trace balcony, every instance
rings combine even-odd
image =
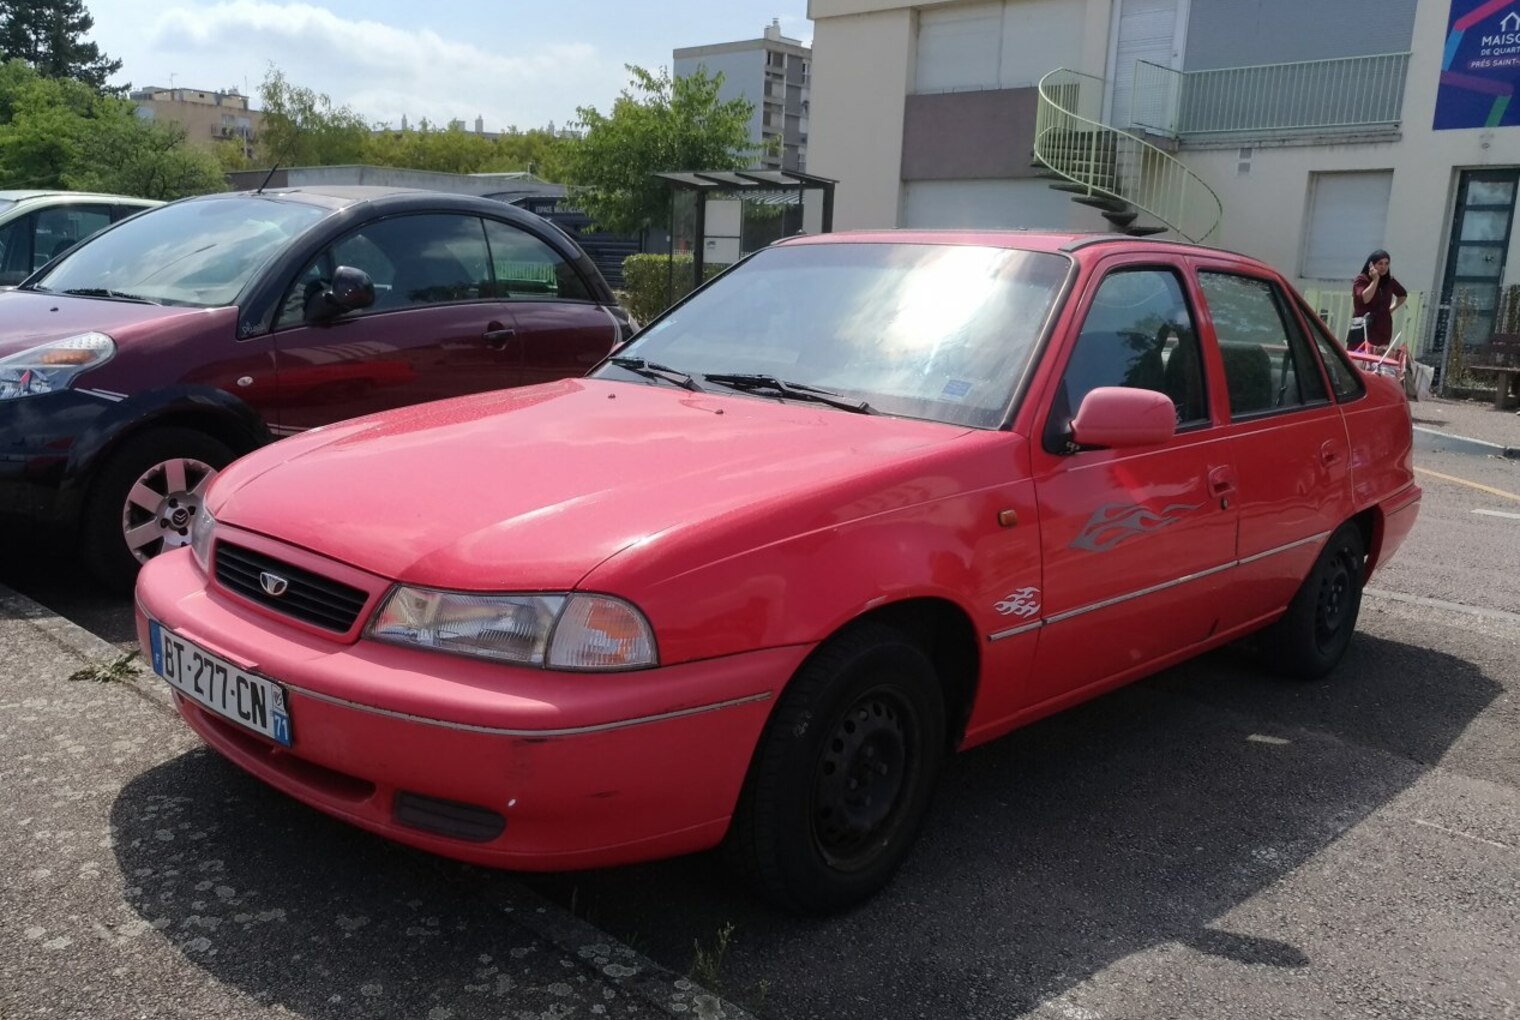
[[[1144,61],[1136,62],[1131,105],[1131,126],[1186,143],[1333,134],[1377,134],[1395,130],[1401,121],[1409,54],[1404,52],[1301,62],[1181,72]]]

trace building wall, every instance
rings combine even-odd
[[[1308,287],[1348,286],[1360,265],[1348,265],[1342,278],[1330,281],[1301,276],[1309,210],[1311,173],[1332,171],[1389,169],[1393,174],[1384,246],[1391,253],[1395,274],[1409,289],[1439,294],[1459,174],[1462,169],[1520,166],[1520,128],[1432,130],[1449,6],[1445,0],[1421,0],[1414,25],[1402,124],[1397,140],[1364,144],[1253,145],[1248,176],[1238,175],[1241,143],[1220,149],[1184,149],[1181,156],[1219,195],[1225,211],[1220,244],[1266,260]],[[1520,232],[1516,230],[1506,262],[1505,282],[1520,282]]]
[[[814,20],[811,124],[808,151],[808,172],[838,180],[834,222],[836,230],[897,226],[902,193],[900,173],[906,99],[914,84],[911,79],[915,16],[907,6],[873,12],[823,16],[819,9],[841,7],[851,0],[811,0],[809,11]]]
[[[261,112],[248,109],[248,96],[181,89],[170,90],[154,89],[131,94],[131,99],[136,105],[139,117],[179,124],[185,129],[187,140],[203,146],[209,146],[224,139],[239,138],[244,139],[246,151],[251,154],[253,141],[257,136],[262,117]]]
[[[754,108],[749,127],[749,136],[758,142],[762,136],[762,125],[765,51],[758,49],[706,54],[699,56],[679,56],[674,59],[673,72],[676,77],[692,76],[701,67],[705,67],[710,75],[722,73],[724,81],[719,90],[719,98],[724,102],[742,97],[752,103]],[[759,166],[759,159],[752,165]]]
[[[1195,70],[1291,62],[1380,53],[1403,52],[1410,48],[1418,0],[1194,0],[1190,8],[1184,70]]]

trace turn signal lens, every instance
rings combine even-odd
[[[573,670],[623,670],[657,665],[652,629],[641,613],[628,603],[606,596],[573,594],[569,597],[556,628],[549,648],[547,664],[550,668]]]
[[[203,504],[192,519],[190,529],[190,542],[194,558],[204,572],[209,574],[211,570],[211,551],[217,522],[211,513]]]

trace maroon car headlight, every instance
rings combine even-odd
[[[0,359],[0,400],[50,393],[67,387],[76,375],[104,364],[114,356],[117,347],[111,337],[101,333],[88,332],[28,349]]]
[[[656,665],[655,646],[651,629],[641,613],[625,601],[604,596],[580,594],[477,594],[399,586],[391,592],[369,626],[369,636],[375,640],[500,661],[562,670],[589,671],[626,670]]]

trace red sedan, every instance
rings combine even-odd
[[[1210,249],[1133,238],[888,232],[800,238],[763,250],[664,315],[588,377],[401,409],[313,430],[238,460],[211,485],[188,548],[154,559],[138,581],[139,639],[196,733],[233,762],[306,803],[382,835],[454,858],[520,870],[598,867],[695,851],[726,842],[741,871],[774,900],[799,911],[836,910],[881,888],[910,851],[944,756],[1255,631],[1282,673],[1311,680],[1332,671],[1352,640],[1364,581],[1402,543],[1417,515],[1409,410],[1392,381],[1360,373],[1282,277],[1256,261]]]

